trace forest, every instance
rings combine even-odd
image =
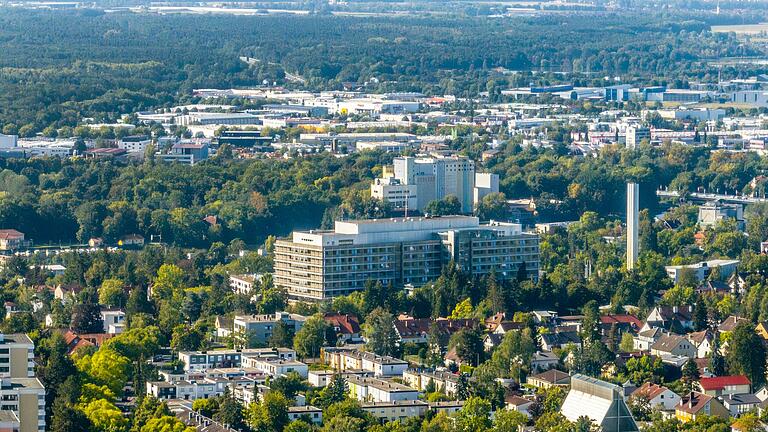
[[[708,15],[653,15],[637,13],[526,17],[507,20],[482,19],[458,15],[443,17],[380,17],[360,18],[322,15],[296,16],[155,15],[124,12],[107,13],[97,10],[56,11],[9,9],[0,14],[0,131],[30,136],[47,128],[76,127],[86,118],[108,122],[136,111],[194,101],[190,95],[193,88],[241,87],[261,85],[264,81],[316,90],[341,89],[346,82],[364,85],[367,91],[420,91],[430,94],[472,95],[500,88],[573,78],[587,84],[604,76],[622,76],[627,81],[662,82],[706,77],[717,73],[704,62],[738,51],[744,55],[763,55],[753,44],[742,45],[735,35],[709,32]],[[285,82],[285,71],[306,77],[306,85]],[[745,70],[723,68],[723,77],[746,75]],[[250,56],[261,61],[249,66],[237,57]]]

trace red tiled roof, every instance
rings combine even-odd
[[[342,334],[356,334],[360,333],[360,327],[358,319],[356,316],[348,314],[344,314],[326,313],[323,318],[327,322],[331,325],[339,329]]]
[[[24,237],[24,234],[14,229],[3,229],[1,230],[0,231],[0,239],[7,240],[13,240],[20,239]]]
[[[631,315],[625,314],[615,315],[609,314],[611,315],[604,315],[600,317],[601,323],[610,325],[614,323],[619,324],[628,324],[635,328],[640,329],[643,325],[642,321],[636,317]]]
[[[747,377],[742,375],[737,375],[735,376],[724,376],[708,378],[702,378],[698,381],[702,388],[707,391],[712,390],[720,390],[727,386],[742,385],[750,385],[751,383]]]
[[[669,388],[649,382],[645,382],[642,386],[632,393],[632,397],[645,397],[649,400],[653,399],[668,389]]]

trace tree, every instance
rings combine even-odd
[[[722,376],[726,374],[726,369],[725,360],[720,351],[718,337],[714,337],[713,340],[712,351],[709,364],[710,372],[716,376]]]
[[[204,340],[205,336],[199,329],[197,326],[191,327],[185,324],[180,324],[174,327],[172,334],[170,345],[173,350],[177,352],[180,351],[190,351],[199,349]]]
[[[153,314],[154,311],[152,303],[147,298],[147,291],[144,286],[140,286],[131,290],[126,305],[126,314],[129,320],[133,317],[139,314]]]
[[[312,425],[302,420],[294,420],[287,425],[283,431],[284,432],[313,432],[314,430]]]
[[[495,412],[495,416],[493,422],[492,432],[518,432],[520,428],[526,425],[529,417],[520,412],[510,410],[500,409]]]
[[[190,427],[186,427],[186,425],[174,416],[170,415],[165,415],[158,418],[153,418],[147,421],[145,425],[140,430],[140,432],[194,432],[196,428]]]
[[[344,401],[347,397],[348,389],[348,385],[346,380],[342,374],[334,374],[331,380],[323,391],[323,396],[322,401],[325,408],[335,403]]]
[[[99,289],[99,303],[111,307],[123,307],[125,303],[126,299],[123,280],[115,279],[108,279],[103,281],[101,286]]]
[[[733,332],[728,346],[727,357],[727,362],[729,370],[732,374],[742,374],[748,377],[754,387],[758,388],[765,383],[766,367],[766,351],[761,339],[755,332],[753,326],[750,322],[745,321],[738,323]]]
[[[303,326],[296,334],[293,342],[293,346],[299,356],[303,358],[310,358],[319,356],[320,348],[324,345],[325,339],[326,329],[328,325],[320,316],[315,315],[307,319]]]
[[[600,315],[597,302],[593,300],[584,305],[582,312],[584,316],[582,320],[581,336],[584,341],[600,341]]]
[[[462,213],[462,205],[458,198],[454,195],[449,195],[440,200],[435,200],[428,202],[423,212],[425,213],[436,216],[456,215]]]
[[[128,420],[123,415],[121,411],[112,403],[104,399],[97,399],[82,407],[82,411],[88,419],[93,425],[96,430],[107,432],[123,432],[127,430],[128,426]]]
[[[457,304],[449,317],[451,319],[464,319],[471,318],[473,314],[473,308],[470,300],[467,298]]]
[[[398,345],[399,338],[394,325],[394,316],[381,308],[376,308],[367,317],[363,327],[367,340],[366,349],[380,355],[396,356],[399,350]]]
[[[99,333],[103,331],[103,322],[99,305],[91,303],[82,303],[73,306],[72,319],[70,325],[71,328],[74,332],[86,334],[91,333]]]
[[[115,351],[111,349],[102,347],[92,355],[86,355],[78,359],[75,363],[78,370],[86,375],[89,381],[99,385],[105,385],[115,394],[122,394],[123,389],[128,379],[130,360]]]
[[[279,392],[271,391],[265,394],[261,403],[252,402],[248,415],[248,421],[252,429],[265,432],[282,432],[285,427],[289,422],[288,411],[289,403],[286,397]]]
[[[362,419],[354,417],[341,416],[337,416],[330,419],[330,421],[324,422],[323,428],[320,430],[323,432],[361,432],[365,429],[366,422]]]
[[[291,399],[295,398],[298,393],[306,390],[307,386],[301,377],[297,372],[289,372],[287,375],[278,377],[269,381],[269,386],[272,390],[283,394],[286,398]]]
[[[219,398],[208,398],[206,399],[197,399],[193,402],[192,409],[198,412],[207,417],[211,418],[219,409]]]
[[[292,347],[294,334],[293,333],[293,328],[288,326],[284,321],[280,321],[274,326],[272,334],[269,338],[267,342],[270,347]]]
[[[468,377],[467,375],[462,373],[459,376],[457,384],[457,396],[458,400],[466,400],[470,398],[471,394]]]
[[[90,432],[90,421],[82,411],[76,409],[63,397],[58,397],[54,402],[52,419],[50,428],[51,432]]]
[[[625,331],[622,335],[621,340],[619,344],[619,349],[623,352],[630,352],[634,351],[634,339],[631,333]]]
[[[475,366],[479,364],[482,359],[484,348],[482,338],[479,332],[475,329],[471,329],[463,328],[451,336],[449,343],[449,348],[455,349],[456,355],[465,363]]]
[[[699,299],[695,306],[694,311],[693,322],[695,331],[703,331],[709,327],[708,318],[708,312],[706,303],[703,299]]]
[[[162,299],[166,299],[170,298],[173,292],[183,287],[184,273],[182,269],[175,265],[171,264],[164,264],[158,269],[156,278],[153,287],[153,297]]]
[[[230,425],[232,427],[238,429],[245,429],[245,419],[242,405],[233,397],[229,391],[225,391],[224,395],[218,400],[218,410],[213,414],[213,419],[221,423]]]
[[[695,384],[698,380],[700,376],[698,368],[695,362],[691,359],[685,363],[682,372],[682,380],[686,388],[686,392],[691,392],[694,388]]]
[[[471,397],[465,401],[462,409],[456,414],[456,432],[487,432],[491,427],[492,423],[490,418],[491,404],[487,400],[477,397]]]

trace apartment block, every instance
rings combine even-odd
[[[182,351],[178,353],[178,359],[184,364],[184,372],[197,371],[205,371],[210,369],[238,367],[242,367],[242,360],[244,356],[292,360],[296,359],[296,351],[286,348],[259,348],[257,349],[246,349],[242,350],[236,349],[204,351]]]
[[[301,315],[284,312],[277,312],[273,314],[249,315],[235,316],[233,322],[233,328],[235,333],[247,335],[248,339],[263,344],[267,343],[272,334],[276,325],[280,322],[284,323],[295,332],[301,329],[307,317]]]
[[[381,356],[370,352],[360,351],[353,348],[337,347],[324,347],[321,353],[321,359],[333,369],[341,371],[371,371],[376,377],[389,376],[401,376],[408,366],[407,362],[403,360],[389,356]]]
[[[30,378],[34,377],[34,344],[30,338],[25,334],[0,334],[0,374],[12,378]]]
[[[396,210],[416,210],[423,212],[429,202],[442,199],[450,195],[456,196],[461,203],[461,213],[471,213],[479,200],[489,193],[498,192],[498,174],[476,174],[474,161],[465,157],[457,156],[445,157],[441,156],[424,158],[400,157],[394,159],[391,173],[375,180],[371,187],[371,196],[391,203]]]
[[[362,402],[387,402],[413,400],[417,400],[419,392],[411,387],[392,381],[374,378],[350,377],[347,381],[350,396]]]
[[[500,279],[516,278],[518,267],[524,264],[529,278],[537,279],[539,266],[539,238],[537,234],[523,232],[520,225],[492,222],[481,226],[477,217],[465,216],[446,216],[441,217],[403,218],[374,220],[336,221],[334,231],[296,231],[290,240],[278,240],[275,245],[275,285],[286,290],[291,300],[319,301],[361,290],[369,279],[398,287],[408,284],[418,287],[438,278],[443,266],[453,261],[473,277],[480,277],[495,270]]]

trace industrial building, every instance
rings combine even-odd
[[[275,263],[274,282],[276,286],[285,289],[292,300],[322,300],[364,289],[365,283],[370,280],[401,287],[407,284],[421,286],[438,277],[444,265],[453,262],[470,276],[481,277],[495,270],[498,278],[503,280],[517,277],[518,269],[524,265],[527,277],[537,280],[539,268],[539,238],[537,234],[524,232],[519,224],[493,222],[481,226],[477,217],[465,216],[447,216],[427,218],[403,218],[374,220],[336,221],[334,231],[295,231],[290,239],[278,240],[275,245]]]

